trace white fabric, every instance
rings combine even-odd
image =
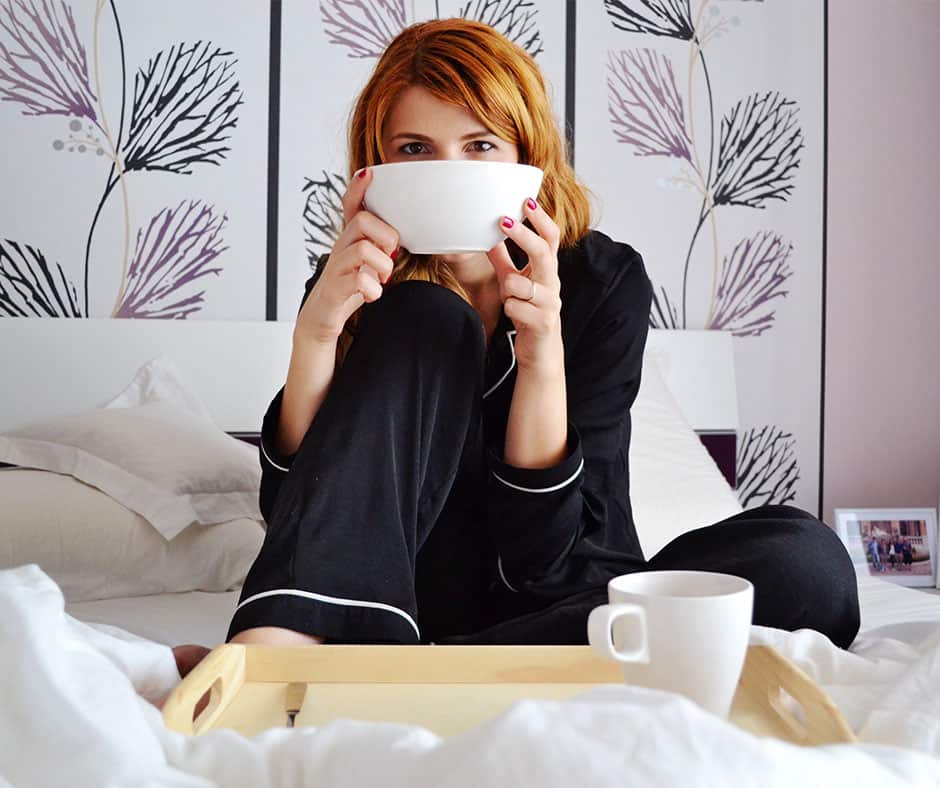
[[[537,786],[707,785],[814,786],[940,786],[940,627],[923,642],[908,644],[869,633],[854,654],[840,651],[814,632],[783,633],[754,627],[752,640],[771,643],[816,678],[833,696],[861,738],[862,744],[805,748],[755,738],[674,695],[614,685],[598,688],[567,702],[522,702],[491,722],[446,741],[421,728],[340,720],[319,729],[274,729],[249,739],[223,729],[192,739],[166,730],[158,711],[133,691],[153,700],[169,690],[178,680],[170,650],[111,630],[84,626],[64,614],[62,595],[48,577],[35,566],[0,572],[0,662],[0,775],[14,785],[269,786],[474,786],[530,785]]]
[[[228,626],[238,602],[239,591],[217,593],[195,592],[160,594],[138,597],[109,599],[86,602],[66,602],[66,612],[84,622],[109,624],[156,642],[171,645],[194,643],[213,648],[224,641]],[[903,588],[876,578],[863,577],[858,581],[861,612],[861,635],[878,628],[883,635],[898,639],[916,640],[925,636],[940,623],[940,594]]]
[[[880,627],[885,634],[894,628],[909,632],[913,625],[940,621],[940,591],[933,589],[918,589],[903,587],[866,573],[858,577],[861,619],[860,628],[861,633]]]
[[[70,475],[102,490],[121,504],[145,517],[166,539],[172,539],[193,522],[212,524],[240,518],[261,519],[258,503],[260,468],[255,449],[220,430],[201,412],[197,399],[187,395],[169,363],[159,360],[144,367],[130,384],[108,407],[41,421],[0,436],[0,462]]]
[[[188,388],[179,369],[171,359],[161,355],[141,367],[127,386],[103,407],[110,408],[127,408],[139,406],[151,402],[167,402],[172,403],[208,421],[213,421],[210,411],[198,395]]]
[[[631,409],[632,433],[629,454],[630,480],[630,496],[635,524],[645,556],[649,558],[682,533],[718,522],[743,511],[739,501],[694,431],[685,420],[661,373],[654,351],[644,355],[640,390]]]
[[[224,642],[230,622],[238,603],[239,590],[221,592],[204,592],[198,591],[115,598],[81,602],[66,602],[66,613],[86,623],[111,625],[152,641],[166,645],[197,644],[212,648]]]
[[[193,590],[222,591],[240,586],[263,541],[264,533],[260,520],[238,519],[212,525],[192,524],[168,542],[148,521],[97,489],[68,476],[44,471],[21,469],[1,469],[0,480],[0,569],[35,563],[57,582],[69,602]]]

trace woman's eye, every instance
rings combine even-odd
[[[409,142],[401,147],[401,152],[407,155],[419,155],[425,152],[423,144],[418,142]]]
[[[492,143],[485,140],[478,140],[471,143],[470,147],[472,151],[483,153],[495,150],[496,146]]]

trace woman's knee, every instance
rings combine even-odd
[[[364,306],[345,365],[351,364],[358,378],[366,367],[369,375],[399,379],[401,375],[412,375],[418,367],[432,374],[461,380],[482,378],[485,349],[484,332],[481,319],[475,309],[454,292],[442,286],[422,281],[407,281],[389,288],[379,300]]]
[[[748,509],[728,519],[731,520],[773,520],[778,521],[787,520],[816,520],[815,516],[803,509],[785,504],[766,504]]]
[[[805,517],[788,519],[780,525],[786,533],[778,555],[783,571],[777,581],[791,588],[766,589],[770,597],[791,595],[799,599],[800,604],[794,606],[793,611],[797,616],[783,628],[792,629],[808,627],[824,633],[838,646],[846,649],[856,637],[860,623],[857,581],[854,566],[844,545],[835,532],[822,522],[804,512]]]
[[[371,327],[386,331],[393,327],[396,332],[409,330],[427,335],[452,336],[457,333],[467,333],[478,336],[481,347],[483,343],[483,328],[481,319],[474,308],[458,294],[446,287],[426,281],[410,280],[387,288],[380,299],[363,308],[363,328]]]
[[[700,529],[680,537],[651,559],[651,568],[702,568],[734,574],[750,579],[755,588],[754,623],[787,630],[810,628],[824,633],[837,645],[844,648],[851,644],[859,628],[858,592],[854,567],[846,549],[834,531],[810,514],[794,507],[760,507],[717,525]]]

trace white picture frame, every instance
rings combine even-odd
[[[851,557],[857,573],[880,578],[899,585],[913,587],[937,587],[937,510],[930,508],[840,508],[835,510],[835,528]]]

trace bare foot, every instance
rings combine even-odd
[[[212,650],[204,646],[192,644],[185,644],[171,648],[173,653],[177,668],[182,679]],[[194,718],[204,709],[208,702],[210,693],[208,691],[195,706]],[[157,708],[162,710],[170,693],[153,702]]]
[[[204,646],[192,644],[178,645],[172,649],[178,670],[180,675],[182,679],[212,650]]]

